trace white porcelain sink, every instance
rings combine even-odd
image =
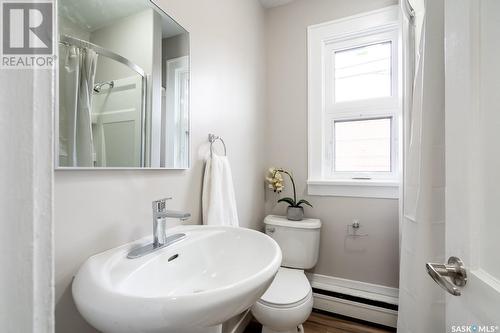
[[[136,242],[115,248],[89,258],[80,269],[73,283],[73,295],[79,311],[92,326],[105,333],[119,333],[156,332],[160,333],[209,332],[209,327],[213,327],[244,311],[257,301],[271,283],[281,263],[281,252],[276,242],[263,233],[243,228],[196,226],[181,226],[170,230],[167,234],[184,233],[188,236],[181,241],[143,257],[135,259],[128,259],[127,255],[131,249],[151,241],[149,237]]]

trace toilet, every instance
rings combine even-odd
[[[317,219],[305,219],[301,221],[291,221],[282,216],[268,215],[264,221],[266,234],[273,238],[280,246],[282,253],[282,264],[272,283],[265,293],[251,308],[252,314],[263,326],[262,333],[291,333],[304,332],[302,325],[308,318],[312,310],[313,303],[312,288],[304,272],[305,269],[314,268],[318,258],[321,222]]]

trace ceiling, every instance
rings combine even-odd
[[[290,3],[295,0],[260,0],[261,4],[266,8],[271,8],[281,6]]]
[[[105,0],[58,0],[59,15],[63,16],[76,25],[85,31],[92,32],[113,23],[115,21],[127,17],[145,10],[149,8],[153,8],[159,11],[157,7],[151,5],[150,0],[117,0],[113,1]],[[161,11],[162,19],[162,38],[166,38],[180,34],[186,31],[166,14]]]
[[[90,0],[85,1],[77,0],[61,0],[63,1],[58,1],[59,15],[63,16],[69,19],[69,20],[83,29],[90,32],[101,28],[118,19],[129,16],[135,13],[145,10],[147,7],[145,1],[121,1],[118,6],[114,1]]]

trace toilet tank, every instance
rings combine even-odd
[[[280,246],[282,253],[282,266],[286,267],[302,269],[308,269],[313,268],[316,264],[318,259],[320,236],[321,221],[318,219],[305,219],[301,221],[289,221],[286,217],[270,215],[264,219],[265,227],[265,233],[276,241]]]

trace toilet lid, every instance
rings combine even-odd
[[[260,300],[266,303],[273,304],[271,305],[286,306],[300,302],[306,298],[312,290],[309,282],[302,270],[285,268],[280,267],[276,276],[270,287],[267,290]]]

